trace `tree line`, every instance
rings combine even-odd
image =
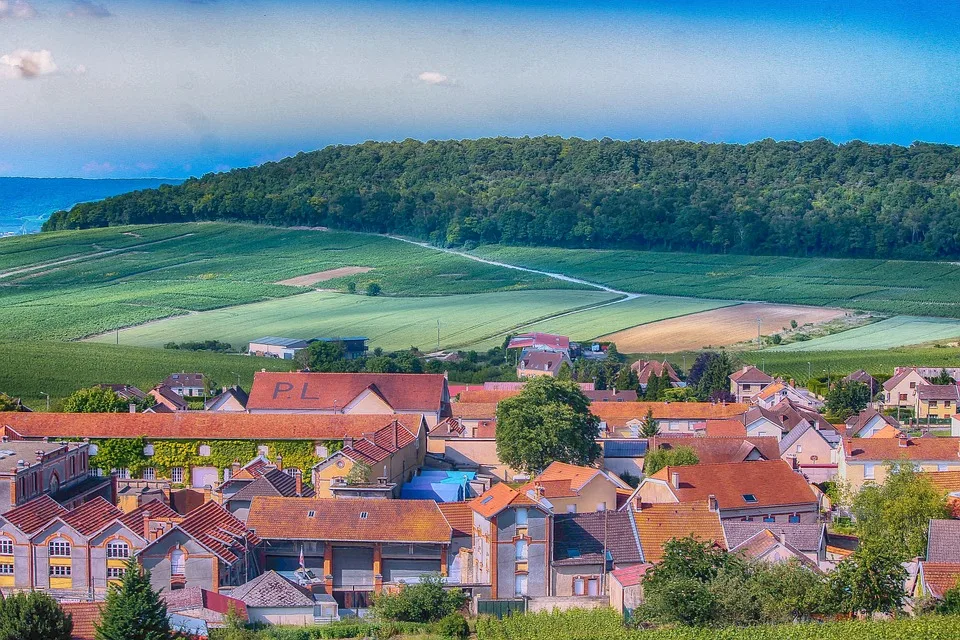
[[[761,141],[745,145],[662,141],[590,140],[541,137],[418,142],[414,140],[329,147],[260,166],[190,179],[180,185],[142,190],[54,213],[43,230],[72,229],[127,224],[219,220],[289,226],[302,225],[405,234],[446,246],[470,246],[481,243],[540,246],[682,250],[700,252],[804,256],[942,258],[960,256],[960,147],[921,143],[905,146],[853,142],[837,145],[823,139],[804,142]]]

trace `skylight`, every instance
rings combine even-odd
[[[567,549],[568,558],[579,558],[581,554],[579,548],[572,547]]]
[[[311,518],[315,517],[315,511],[313,510],[309,510],[307,516],[309,518]]]
[[[757,499],[755,495],[753,494],[742,494],[742,497],[746,503],[756,503]]]
[[[493,498],[493,496],[488,496],[481,501],[481,504],[484,505],[490,502]]]
[[[360,512],[360,519],[367,519],[368,515],[368,512],[364,511],[362,512]]]

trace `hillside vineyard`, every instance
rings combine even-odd
[[[960,147],[917,143],[907,147],[853,142],[839,146],[822,139],[803,143],[766,140],[749,145],[569,139],[542,137],[426,142],[373,143],[331,147],[256,167],[188,180],[184,184],[134,192],[55,213],[44,230],[82,228],[123,224],[212,220],[245,221],[285,226],[322,225],[345,229],[406,234],[442,245],[470,247],[480,243],[569,247],[659,249],[719,253],[927,259],[960,258]]]

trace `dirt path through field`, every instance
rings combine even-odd
[[[326,281],[341,277],[366,273],[374,269],[371,267],[358,267],[352,266],[330,269],[315,273],[303,275],[276,282],[275,284],[289,286],[304,287],[308,287],[320,282]]]
[[[4,272],[0,272],[0,279],[6,278],[43,269],[48,269],[72,263],[95,259],[109,255],[124,253],[136,250],[140,248],[187,237],[194,235],[193,233],[187,233],[176,236],[120,248],[104,250],[93,253],[80,255],[61,259],[55,261],[31,265]]]

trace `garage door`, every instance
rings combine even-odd
[[[211,487],[216,487],[218,483],[218,471],[216,467],[193,467],[191,474],[192,486],[195,488],[202,488],[208,485]]]
[[[344,588],[368,586],[372,587],[374,583],[373,564],[373,548],[347,547],[333,547],[333,572],[335,588]]]
[[[383,577],[385,582],[395,583],[403,580],[408,581],[412,579],[416,579],[425,574],[435,574],[440,572],[440,564],[438,560],[383,559]]]

